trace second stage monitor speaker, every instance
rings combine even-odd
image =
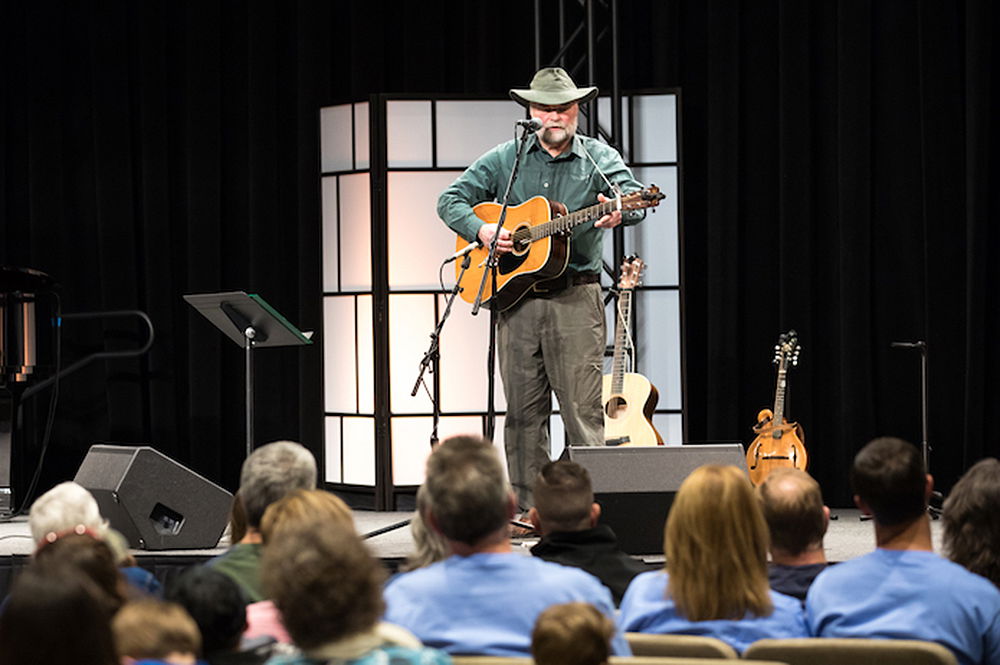
[[[707,464],[734,465],[746,471],[745,451],[740,441],[697,445],[635,447],[571,446],[567,449],[569,459],[584,467],[590,475],[596,500],[602,507],[600,522],[611,527],[618,537],[620,548],[630,554],[643,555],[663,553],[664,524],[674,497],[683,480],[697,467]]]

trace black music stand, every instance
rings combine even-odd
[[[266,302],[261,296],[239,291],[205,294],[191,294],[183,296],[185,300],[239,346],[245,349],[246,441],[246,455],[251,455],[253,448],[253,369],[252,354],[255,349],[262,348],[308,345],[312,343],[312,332],[303,332],[299,330]]]

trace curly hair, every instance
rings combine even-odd
[[[299,443],[288,441],[279,441],[267,444],[257,449],[244,461],[241,471],[239,492],[244,510],[247,525],[255,529],[259,527],[260,522],[267,507],[295,489],[312,489],[316,488],[317,470],[315,459],[311,452]]]
[[[298,647],[308,650],[369,630],[374,627],[384,611],[382,592],[384,573],[380,565],[369,553],[353,529],[334,522],[325,522],[322,528],[305,524],[296,524],[281,531],[281,537],[265,546],[261,566],[261,580],[265,591],[280,611],[289,634]]]
[[[987,578],[1000,588],[1000,521],[996,518],[1000,510],[1000,461],[994,458],[988,458],[978,462],[965,473],[954,487],[944,506],[942,519],[944,548],[949,558],[975,573]]]

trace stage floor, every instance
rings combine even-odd
[[[412,549],[412,541],[408,526],[401,524],[413,515],[407,512],[380,512],[359,510],[354,513],[356,527],[359,533],[368,537],[367,542],[374,555],[390,563],[404,559]],[[832,520],[825,541],[826,556],[831,561],[842,561],[868,553],[875,548],[874,534],[872,523],[860,520],[860,511],[848,509],[833,509],[831,514],[837,518]],[[0,523],[0,557],[28,556],[35,548],[28,530],[27,518],[18,518],[12,522]],[[207,558],[221,553],[229,545],[225,535],[218,548],[197,550],[177,550],[150,552],[136,549],[134,553],[141,566],[144,557],[197,556]],[[932,522],[932,532],[936,549],[940,552],[941,526],[939,519]],[[535,538],[514,541],[517,547],[526,551],[535,543]],[[388,528],[401,525],[393,530]]]

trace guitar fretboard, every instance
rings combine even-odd
[[[625,365],[625,350],[627,346],[628,334],[628,323],[631,319],[632,288],[627,289],[621,289],[619,297],[619,316],[617,320],[612,372],[612,384],[611,388],[612,394],[622,394],[624,385]]]

